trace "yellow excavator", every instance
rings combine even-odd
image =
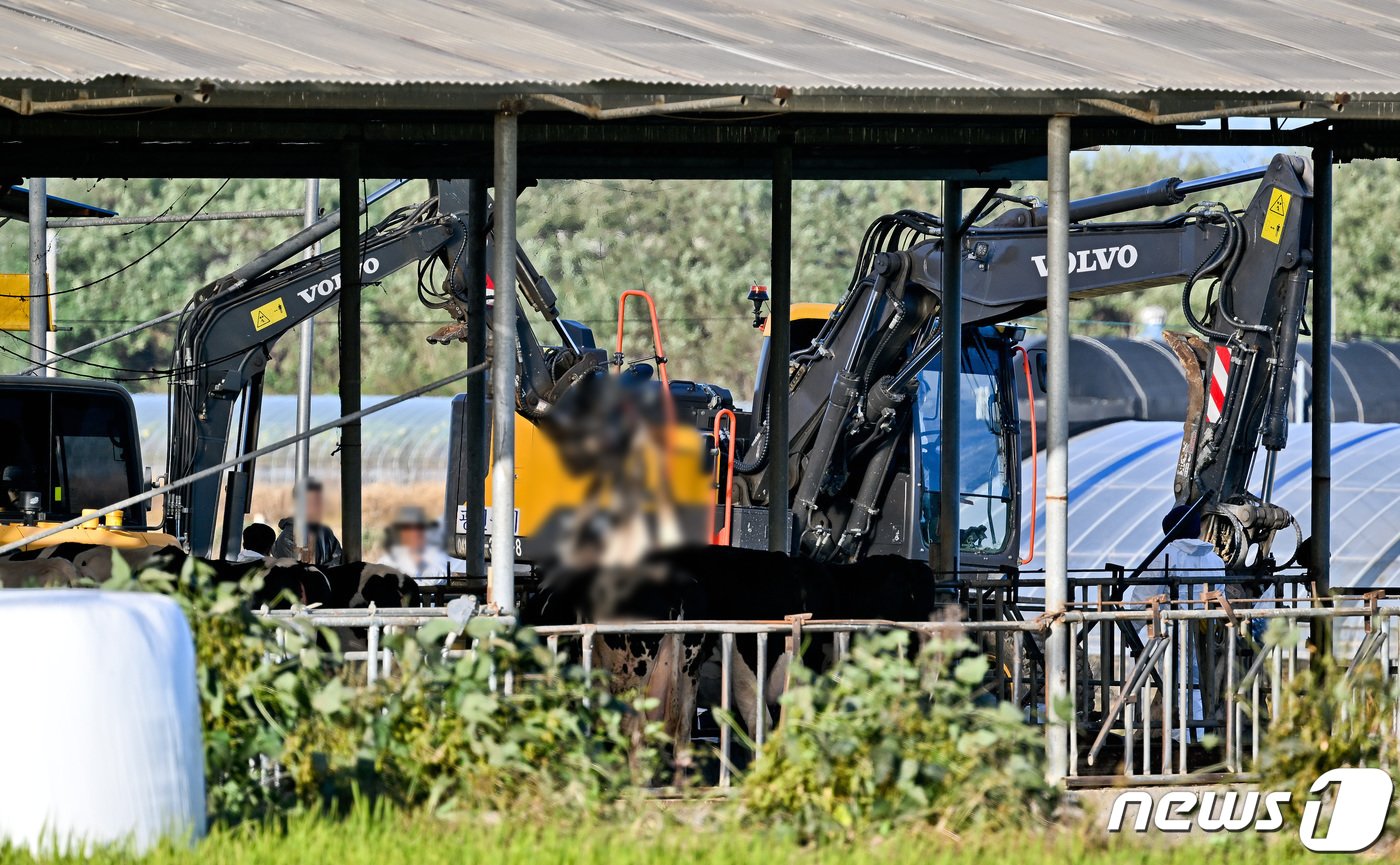
[[[2,376],[0,380],[0,461],[0,546],[9,545],[117,501],[139,494],[150,483],[142,459],[133,403],[129,394],[116,383],[23,376]],[[39,540],[32,545],[35,549],[73,543],[129,548],[172,545],[176,538],[147,526],[149,518],[145,505],[138,505]]]

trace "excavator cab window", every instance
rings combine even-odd
[[[37,494],[37,510],[47,521],[64,520],[81,515],[83,510],[99,508],[137,493],[143,484],[141,461],[130,398],[104,387],[44,386],[44,379],[33,379],[34,384],[0,388],[0,430],[7,445],[0,491],[0,513],[6,520],[23,516],[20,499],[22,493]],[[126,525],[143,525],[145,512],[138,506],[123,515]]]
[[[990,343],[971,330],[965,334],[960,391],[960,402],[961,548],[965,552],[990,556],[1004,551],[1012,533],[1014,483],[1010,475],[1010,448],[1000,358],[1005,348]],[[921,476],[920,524],[925,543],[931,544],[937,541],[941,438],[941,359],[937,358],[917,376],[917,408],[915,420]]]

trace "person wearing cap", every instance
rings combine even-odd
[[[445,585],[450,572],[449,558],[444,551],[429,542],[429,531],[436,527],[436,522],[429,519],[425,510],[417,506],[401,507],[389,529],[386,555],[378,563],[392,567],[410,576],[421,586]]]
[[[308,478],[306,482],[306,516],[311,555],[307,563],[321,567],[334,567],[344,564],[344,549],[332,530],[322,523],[324,509],[323,488],[319,480]],[[295,518],[289,516],[278,522],[280,532],[272,548],[271,557],[299,559],[295,535]]]
[[[236,563],[246,563],[261,561],[270,556],[276,542],[277,532],[270,526],[264,523],[256,522],[246,527],[242,534],[242,548],[238,555],[232,560]]]

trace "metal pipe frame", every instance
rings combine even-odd
[[[29,339],[31,361],[40,368],[45,367],[48,361],[46,342],[48,327],[49,292],[47,272],[47,206],[46,177],[31,177],[28,188],[29,246]]]
[[[469,577],[483,578],[487,575],[485,549],[485,480],[487,476],[491,420],[487,413],[488,376],[483,374],[470,377],[466,383],[467,496],[466,501],[466,572]],[[467,365],[473,368],[487,363],[486,256],[486,236],[487,182],[479,177],[468,180],[467,246],[464,257],[467,329]]]
[[[1313,149],[1314,195],[1313,200],[1314,212],[1312,252],[1313,286],[1312,418],[1311,433],[1311,560],[1308,564],[1318,598],[1326,598],[1330,589],[1331,520],[1331,426],[1333,417],[1332,396],[1332,348],[1334,324],[1332,287],[1333,153],[1328,146]],[[1315,644],[1326,656],[1331,654],[1331,631],[1326,620],[1319,620],[1311,636]]]
[[[1046,473],[1045,612],[1051,623],[1045,647],[1047,726],[1047,780],[1059,784],[1069,775],[1068,727],[1074,719],[1061,717],[1061,710],[1070,696],[1067,665],[1068,630],[1063,617],[1068,601],[1068,541],[1067,508],[1068,481],[1069,277],[1068,271],[1070,182],[1069,177],[1071,140],[1069,117],[1056,115],[1048,121],[1048,163],[1049,185],[1047,241],[1047,332],[1046,337],[1048,368]]]
[[[360,234],[357,218],[342,218],[339,227],[341,284],[338,303],[339,341],[339,387],[340,415],[349,417],[360,410],[362,390],[361,361],[361,323]],[[341,540],[346,562],[362,561],[362,428],[357,420],[346,424],[341,430]],[[342,214],[350,214],[347,203],[359,201],[359,147],[351,142],[345,148],[339,186]]]
[[[769,429],[768,506],[768,547],[770,551],[790,552],[789,521],[789,417],[790,353],[792,201],[793,159],[791,137],[783,137],[774,151],[771,196],[770,332],[768,349],[767,388]]]
[[[936,573],[954,579],[960,570],[960,514],[961,498],[960,459],[962,319],[962,265],[960,228],[962,220],[962,185],[956,181],[944,181],[943,186],[942,217],[943,247],[941,271],[942,303],[940,311],[940,412],[938,544],[937,562],[931,563]]]
[[[296,433],[304,433],[311,428],[311,406],[313,384],[315,319],[313,315],[298,326],[299,356],[297,387]],[[294,541],[298,558],[305,559],[309,550],[309,533],[306,502],[310,463],[310,440],[301,440],[296,444],[295,462],[294,509]],[[320,179],[312,178],[306,181],[303,214],[304,227],[309,227],[319,219],[320,199]],[[320,243],[316,242],[304,252],[304,259],[315,258],[320,252]]]
[[[1077,641],[1071,643],[1070,682],[1081,669],[1087,680],[1069,690],[1074,717],[1083,718],[1095,711],[1096,675],[1117,695],[1096,740],[1089,762],[1113,730],[1120,730],[1124,743],[1121,773],[1084,775],[1077,771],[1077,727],[1071,727],[1070,749],[1076,758],[1065,781],[1077,786],[1110,785],[1122,781],[1153,783],[1197,777],[1188,758],[1190,741],[1205,730],[1224,730],[1222,750],[1230,771],[1221,780],[1243,781],[1262,753],[1268,719],[1278,720],[1282,696],[1297,667],[1290,663],[1286,677],[1282,660],[1287,645],[1266,646],[1254,655],[1247,671],[1241,669],[1236,638],[1251,619],[1280,617],[1297,621],[1315,618],[1364,620],[1369,630],[1352,658],[1353,666],[1376,656],[1389,660],[1391,635],[1400,617],[1400,606],[1380,609],[1372,596],[1364,605],[1346,608],[1286,607],[1249,613],[1216,608],[1168,611],[1155,602],[1142,609],[1107,614],[1076,610],[1065,615],[1068,621],[1112,624],[1129,614],[1135,623],[1153,629],[1149,649],[1134,666],[1111,665],[1102,652],[1111,650],[1112,627],[1103,629],[1097,671],[1089,662],[1092,650],[1077,651]],[[739,637],[758,639],[759,659],[752,709],[758,728],[748,732],[757,750],[766,739],[765,640],[771,635],[791,635],[793,623],[788,621],[623,621],[536,628],[555,658],[566,641],[579,641],[585,668],[591,667],[590,650],[596,635],[647,635],[671,639],[700,634],[718,636],[721,662],[720,710],[728,717],[744,717],[743,707],[735,706],[736,648]],[[443,608],[381,609],[373,607],[351,610],[294,609],[270,612],[265,608],[259,614],[305,634],[308,626],[368,628],[368,650],[343,654],[342,661],[365,663],[364,682],[369,686],[392,675],[394,655],[386,637],[450,617]],[[947,622],[896,622],[855,619],[803,621],[803,632],[833,634],[836,664],[848,656],[853,634],[902,628],[928,637],[963,633],[999,640],[1009,632],[1018,650],[1009,685],[1012,703],[1018,705],[1023,692],[1020,672],[1026,634],[1046,631],[1047,621]],[[1223,722],[1191,712],[1192,693],[1206,687],[1208,666],[1197,667],[1191,645],[1200,630],[1186,623],[1204,621],[1229,632]],[[456,620],[438,655],[445,663],[480,655],[489,641],[472,640],[465,649],[452,648],[465,628],[465,621]],[[724,725],[719,740],[720,787],[730,786],[739,739]],[[512,670],[492,668],[486,687],[508,693],[512,686]],[[516,625],[513,616],[484,615],[503,629]],[[1203,708],[1210,700],[1202,693]]]
[[[52,219],[49,223],[49,228],[58,229],[116,226],[141,226],[157,224],[180,224],[184,223],[273,218],[292,218],[304,216],[304,209],[266,209],[262,210],[185,214],[166,214],[147,216],[73,217]]]
[[[495,123],[494,162],[493,284],[492,431],[492,513],[491,560],[486,602],[502,612],[512,611],[515,605],[515,537],[514,532],[515,404],[516,376],[515,323],[517,302],[516,277],[516,223],[518,119],[515,113],[507,110],[497,113]]]

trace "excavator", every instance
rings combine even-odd
[[[177,481],[257,448],[265,367],[278,338],[338,301],[341,269],[339,249],[283,266],[286,261],[337,230],[341,214],[336,211],[195,293],[179,316],[170,387],[167,482]],[[618,377],[611,374],[615,356],[596,345],[590,328],[560,316],[555,292],[523,251],[517,251],[516,287],[527,303],[518,305],[514,330],[519,362],[513,404],[530,423],[517,426],[516,452],[529,455],[520,480],[522,503],[530,514],[557,515],[557,507],[530,507],[537,499],[563,496],[571,510],[593,491],[601,463],[625,449],[621,440],[647,418],[660,419],[659,383],[668,415],[679,408],[690,429],[703,425],[700,412],[734,407],[728,390],[678,381],[652,381],[653,366],[634,363]],[[147,488],[130,396],[117,384],[9,376],[0,378],[0,424],[29,431],[0,483],[0,543],[12,543]],[[432,183],[432,198],[397,209],[359,236],[361,279],[370,285],[411,266],[417,267],[419,300],[454,318],[428,340],[444,344],[463,338],[466,301],[464,266],[468,200],[466,181],[444,179]],[[161,527],[146,527],[147,512],[141,507],[35,542],[34,548],[68,542],[124,547],[177,543],[202,557],[236,554],[255,479],[255,462],[224,473],[200,479],[166,495]],[[709,511],[713,494],[703,441],[695,435],[679,434],[672,423],[665,457],[668,492],[692,513]],[[101,444],[102,459],[68,456],[79,453],[68,427],[82,424]],[[526,308],[551,328],[558,344],[541,344]],[[403,184],[397,181],[366,199],[364,208]],[[544,535],[536,521],[522,525],[537,540]],[[621,399],[613,380],[626,383]]]
[[[338,301],[340,253],[337,249],[276,270],[265,270],[266,255],[197,293],[179,324],[176,366],[189,374],[171,385],[169,479],[182,478],[226,460],[231,438],[237,455],[256,449],[264,371],[273,343],[285,332]],[[615,448],[603,438],[613,425],[601,421],[610,410],[594,397],[605,393],[595,385],[610,374],[610,354],[597,346],[590,328],[561,316],[555,292],[523,251],[517,251],[516,283],[526,302],[517,306],[514,332],[519,360],[514,401],[518,413],[532,423],[518,425],[517,450],[550,460],[546,488],[561,488],[577,495],[584,467]],[[361,278],[369,284],[410,266],[417,267],[419,298],[426,306],[446,310],[455,320],[429,339],[434,342],[451,342],[465,316],[464,256],[468,200],[465,181],[435,181],[435,197],[398,209],[360,236]],[[167,497],[165,529],[199,554],[236,551],[239,532],[250,501],[254,466],[248,463],[222,478],[211,476]],[[711,494],[701,443],[691,435],[690,446],[672,451],[674,487],[683,497],[708,503]],[[272,257],[285,257],[328,229],[304,231],[295,241],[279,245]],[[536,335],[527,307],[552,328],[557,344],[543,345]],[[215,547],[216,504],[223,498],[222,543]],[[446,272],[440,282],[433,277],[437,267]],[[668,383],[675,390],[683,390],[683,383]],[[540,447],[542,435],[552,446]]]
[[[957,254],[963,270],[959,543],[967,570],[1015,571],[1020,550],[1020,437],[1013,373],[1023,329],[1004,324],[1046,309],[1046,206],[990,189],[973,210],[956,249],[945,249],[941,221],[928,214],[905,210],[880,218],[866,231],[850,287],[822,319],[793,320],[793,334],[816,329],[809,345],[790,355],[790,489],[776,492],[769,485],[767,394],[757,389],[751,414],[738,418],[747,433],[732,467],[733,540],[756,546],[766,538],[767,508],[784,507],[791,513],[791,552],[837,563],[882,553],[924,560],[938,542],[942,257]],[[1183,283],[1182,310],[1193,332],[1170,338],[1187,374],[1190,406],[1174,483],[1176,502],[1201,514],[1203,533],[1234,572],[1273,569],[1272,543],[1278,532],[1298,523],[1272,500],[1275,461],[1287,438],[1287,400],[1310,279],[1311,165],[1297,156],[1276,155],[1267,166],[1191,181],[1174,178],[1070,203],[1069,284],[1072,299]],[[1104,222],[1100,219],[1148,207],[1178,205],[1190,194],[1258,180],[1252,200],[1241,213],[1208,201],[1161,220]],[[1266,454],[1258,486],[1250,486],[1261,444]],[[763,365],[774,361],[765,350],[757,380],[764,383]],[[1013,207],[989,220],[996,207]]]
[[[884,552],[924,560],[938,537],[941,256],[958,254],[963,270],[963,312],[960,544],[966,568],[1014,571],[1019,556],[1019,431],[1013,372],[1023,331],[1007,322],[1045,309],[1046,207],[990,188],[969,216],[957,251],[944,250],[940,220],[918,211],[902,210],[874,222],[862,241],[853,280],[839,303],[795,305],[794,342],[811,341],[790,356],[790,489],[768,489],[768,429],[762,357],[752,411],[740,410],[723,387],[666,379],[659,344],[655,368],[598,347],[589,328],[560,316],[556,295],[522,251],[517,258],[519,375],[513,399],[526,424],[517,425],[517,549],[526,565],[540,563],[590,485],[582,473],[606,446],[578,449],[620,415],[596,387],[620,379],[637,402],[668,423],[667,485],[681,505],[724,518],[724,531],[705,536],[740,546],[766,546],[767,508],[784,506],[791,514],[790,552],[823,560],[847,561]],[[1075,298],[1184,282],[1183,308],[1195,332],[1176,341],[1194,394],[1175,484],[1177,500],[1201,511],[1207,535],[1233,569],[1272,567],[1271,544],[1277,531],[1297,522],[1270,501],[1273,459],[1287,438],[1286,397],[1307,295],[1311,182],[1307,161],[1281,154],[1264,167],[1189,182],[1175,178],[1070,203],[1070,289]],[[334,214],[195,294],[181,317],[171,391],[169,481],[256,448],[264,369],[277,338],[338,300],[339,250],[278,266],[339,225]],[[361,273],[367,283],[416,265],[422,300],[460,320],[464,314],[465,182],[436,181],[433,198],[395,211],[360,237]],[[251,464],[166,497],[163,530],[198,555],[233,550],[255,479]],[[1146,207],[1180,204],[1190,194],[1258,180],[1253,200],[1243,212],[1204,202],[1160,221],[1099,221]],[[123,488],[138,483],[140,454],[133,440],[117,451]],[[45,504],[30,497],[32,507],[5,509],[6,525],[43,526]],[[536,337],[527,308],[551,326],[558,344],[545,345]],[[448,516],[464,511],[466,491],[448,486]],[[1267,451],[1258,492],[1249,487],[1259,445]],[[34,378],[14,388],[46,392],[66,385]],[[454,430],[452,462],[461,461],[469,444]],[[735,417],[727,437],[714,421],[728,411]],[[220,499],[225,537],[215,543]],[[719,445],[727,441],[737,449],[731,460]],[[134,514],[124,528],[141,533]]]

